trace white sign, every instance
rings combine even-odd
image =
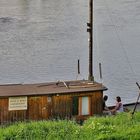
[[[27,110],[27,96],[23,96],[25,97],[9,97],[9,111],[16,110]]]

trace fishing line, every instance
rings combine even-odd
[[[110,21],[114,28],[114,33],[115,33],[117,38],[118,38],[120,45],[121,48],[124,54],[124,56],[126,59],[128,65],[133,76],[132,77],[135,81],[139,81],[138,80],[136,77],[136,73],[133,68],[131,64],[128,56],[124,45],[123,46],[123,42],[121,38],[120,37],[119,32],[116,25],[113,20],[112,18],[112,14],[108,4],[107,0],[104,0],[104,3],[109,14]],[[125,98],[126,100],[126,97]]]
[[[113,26],[114,26],[114,30],[119,41],[120,45],[120,47],[121,47],[124,54],[127,62],[131,71],[133,75],[133,79],[136,81],[138,81],[137,77],[136,79],[136,74],[131,64],[126,51],[122,41],[119,35],[117,27],[114,23],[112,17],[109,6],[108,7],[108,3],[107,0],[104,0],[105,4],[109,14],[110,20]]]

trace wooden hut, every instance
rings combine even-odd
[[[48,83],[34,84],[28,84],[4,85],[0,85],[0,124],[4,124],[16,121],[33,120],[43,120],[60,118],[61,119],[73,119],[73,118],[77,120],[79,119],[83,120],[89,116],[93,116],[95,114],[101,114],[102,112],[102,103],[103,91],[107,89],[101,84],[95,82],[91,82],[83,80],[81,81],[66,81],[68,82],[61,81]]]

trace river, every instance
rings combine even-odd
[[[78,79],[87,79],[88,75],[88,34],[86,31],[86,24],[88,21],[88,1],[84,0],[9,0],[0,0],[0,84],[21,83],[30,83],[47,82],[61,80],[76,80],[78,75]],[[104,84],[109,90],[105,92],[109,97],[108,104],[114,104],[116,96],[121,96],[124,103],[135,102],[138,95],[138,88],[135,83],[140,81],[140,72],[139,74],[140,66],[140,50],[139,46],[140,42],[140,30],[139,26],[140,22],[140,1],[136,0],[94,0],[94,54],[93,71],[95,80]],[[99,79],[99,63],[102,63],[102,69],[103,79]],[[80,75],[77,74],[77,60],[80,59]]]

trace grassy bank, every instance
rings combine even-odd
[[[136,113],[134,119],[132,119],[130,114],[126,113],[114,116],[102,117],[93,117],[89,119],[81,126],[71,121],[42,121],[38,122],[22,123],[18,123],[4,128],[0,128],[0,140],[95,140],[140,140],[140,113]]]

